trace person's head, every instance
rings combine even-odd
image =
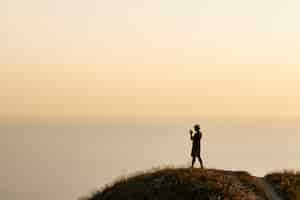
[[[201,125],[198,124],[194,125],[194,129],[195,131],[199,131],[200,130],[200,126]]]

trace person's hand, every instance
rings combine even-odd
[[[190,128],[190,131],[189,132],[191,136],[193,134],[193,132]]]

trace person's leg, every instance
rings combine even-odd
[[[202,169],[204,168],[202,159],[200,155],[196,156],[198,157],[199,162]]]
[[[196,158],[195,156],[192,156],[192,164],[191,168],[195,167],[194,166],[194,165]]]

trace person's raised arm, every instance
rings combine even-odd
[[[193,131],[192,130],[188,131],[190,132],[190,137],[192,141],[193,139]]]

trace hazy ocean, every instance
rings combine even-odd
[[[299,157],[300,153],[300,124],[298,120],[247,119],[217,119],[209,118],[203,119],[199,118],[191,120],[187,119],[135,120],[105,120],[62,122],[21,122],[0,123],[0,199],[11,200],[33,200],[37,199],[50,200],[66,200],[77,199],[82,196],[87,195],[99,188],[121,176],[131,174],[137,171],[146,170],[154,167],[170,165],[175,166],[189,166],[191,145],[188,131],[195,122],[200,122],[203,134],[202,153],[205,167],[238,170],[246,170],[257,176],[262,176],[268,172],[279,169],[299,169],[300,163]]]

